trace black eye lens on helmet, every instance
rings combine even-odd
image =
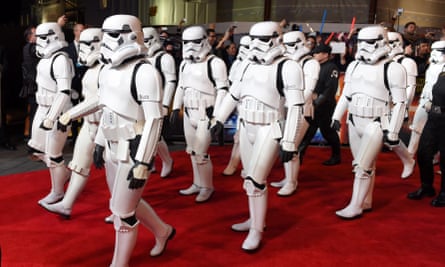
[[[144,42],[146,43],[153,39],[155,37],[152,36],[148,36],[150,37],[144,38]]]
[[[116,38],[120,36],[120,33],[116,32],[109,32],[107,33],[110,37],[115,38]]]
[[[368,39],[370,40],[359,40],[359,42],[366,43],[370,45],[374,45],[375,44],[377,40],[373,39]]]
[[[290,42],[288,43],[284,43],[284,45],[293,47],[294,46],[298,43],[296,42]]]
[[[187,44],[191,42],[195,44],[200,44],[202,40],[203,39],[196,39],[194,40],[183,40],[183,44]]]
[[[42,39],[42,40],[46,40],[48,37],[48,36],[56,34],[52,31],[47,32],[49,33],[43,34],[36,34],[36,37]]]
[[[258,38],[258,40],[260,40],[262,42],[266,42],[266,43],[270,41],[272,39],[269,37],[265,37],[261,38]]]

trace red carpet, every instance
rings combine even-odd
[[[231,145],[222,147],[212,146],[210,150],[214,166],[216,192],[210,202],[203,204],[194,204],[194,196],[179,196],[178,190],[189,186],[192,174],[188,156],[182,151],[172,153],[175,160],[174,172],[171,178],[161,179],[157,172],[150,177],[144,197],[165,221],[177,228],[177,234],[161,257],[153,258],[148,254],[155,241],[152,234],[140,226],[139,238],[131,262],[131,266],[389,266],[444,266],[445,238],[445,209],[430,207],[430,198],[419,201],[406,200],[406,194],[418,187],[418,170],[407,180],[399,179],[402,165],[393,152],[380,153],[378,161],[373,211],[356,220],[346,221],[340,219],[333,213],[338,209],[343,208],[349,200],[352,186],[351,159],[349,149],[343,149],[343,164],[327,168],[320,163],[329,156],[329,149],[312,147],[308,149],[300,174],[299,190],[290,198],[281,198],[276,195],[277,189],[269,187],[269,207],[263,245],[257,254],[245,254],[240,247],[246,234],[232,232],[229,225],[245,220],[248,215],[247,199],[242,188],[242,180],[238,176],[225,177],[220,174],[229,158]],[[33,266],[108,266],[112,257],[114,238],[113,226],[104,224],[103,220],[108,214],[108,194],[103,171],[94,171],[86,188],[74,208],[71,220],[65,220],[44,210],[37,205],[37,200],[44,196],[49,188],[49,173],[45,170],[0,177],[0,187],[2,191],[0,199],[0,241],[3,267]],[[279,180],[284,176],[281,164],[277,164],[270,177],[269,182]],[[441,177],[436,176],[436,189]],[[162,168],[157,158],[157,169]]]

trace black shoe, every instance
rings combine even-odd
[[[2,147],[7,150],[12,151],[13,151],[17,150],[16,146],[8,142],[6,142],[2,144]]]
[[[445,192],[442,192],[438,195],[439,196],[431,201],[431,205],[434,207],[445,207]]]
[[[322,164],[326,166],[330,166],[337,165],[341,163],[341,159],[338,157],[332,157],[328,160],[323,162]]]
[[[415,200],[419,200],[426,196],[431,197],[435,196],[436,193],[435,192],[434,188],[427,188],[421,187],[416,191],[409,193],[408,192],[407,198],[410,199]]]

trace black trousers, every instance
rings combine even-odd
[[[427,121],[420,138],[418,151],[417,152],[417,159],[420,172],[420,176],[422,187],[429,188],[433,187],[434,179],[434,170],[433,161],[434,155],[438,152],[440,152],[440,169],[442,173],[441,188],[441,192],[445,192],[445,138],[444,134],[445,130],[445,114],[439,114],[429,113]]]
[[[340,142],[338,134],[331,126],[331,118],[333,113],[335,109],[335,105],[332,106],[315,109],[314,118],[310,123],[310,125],[300,145],[299,150],[303,156],[311,141],[315,135],[318,127],[323,137],[328,143],[331,147],[332,151],[332,157],[336,157],[340,158]]]

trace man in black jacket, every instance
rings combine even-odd
[[[336,165],[341,162],[340,145],[338,134],[331,126],[331,118],[336,106],[336,102],[335,95],[337,91],[338,85],[339,70],[335,63],[330,58],[332,48],[324,43],[320,43],[313,51],[314,58],[318,60],[320,64],[320,71],[318,80],[314,90],[313,102],[314,108],[314,118],[309,127],[299,147],[300,157],[301,160],[308,146],[316,133],[317,129],[320,128],[321,133],[332,148],[332,153],[331,158],[323,162],[323,165]]]

